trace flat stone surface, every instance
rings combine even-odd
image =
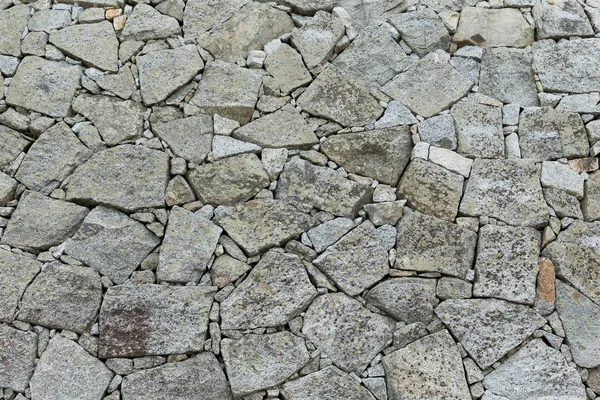
[[[112,286],[106,293],[100,312],[99,356],[103,358],[118,357],[137,357],[149,355],[163,355],[202,351],[208,326],[208,316],[212,302],[215,288],[204,286],[188,286],[182,287],[145,284],[141,285]]]
[[[375,400],[371,392],[354,380],[347,374],[334,366],[330,366],[307,375],[296,380],[290,381],[285,384],[282,389],[285,398],[291,400],[319,400],[327,398],[342,398],[348,400]]]
[[[158,137],[166,142],[175,155],[195,163],[200,164],[204,161],[210,151],[213,137],[213,122],[211,116],[204,114],[200,114],[190,117],[163,122],[157,122],[152,124],[152,128]]]
[[[201,36],[201,34],[209,30],[218,24],[223,22],[230,18],[240,8],[249,1],[247,0],[191,0],[186,3],[183,15],[183,30],[185,38],[195,38]]]
[[[575,196],[582,199],[584,195],[584,177],[577,172],[572,170],[569,165],[558,162],[548,161],[542,162],[542,167],[540,180],[543,187],[550,188],[560,189],[571,195]]]
[[[419,57],[423,57],[429,53],[438,50],[449,51],[450,37],[447,30],[442,21],[432,8],[423,8],[416,11],[395,14],[389,19],[389,23],[398,30],[403,40]]]
[[[454,119],[458,145],[457,149],[458,153],[470,158],[504,158],[504,136],[502,128],[502,113],[500,108],[481,104],[474,104],[466,101],[462,101],[457,103],[452,107],[451,112]]]
[[[585,196],[581,203],[581,209],[586,221],[600,220],[600,173],[596,172],[591,174],[588,179],[585,183]]]
[[[289,45],[282,43],[278,48],[267,56],[264,62],[264,66],[266,70],[275,80],[278,84],[282,94],[287,94],[300,87],[311,82],[313,78],[304,65],[301,55]]]
[[[28,147],[30,142],[20,135],[18,132],[3,125],[0,125],[0,167],[4,167],[5,165],[9,164],[22,152]]]
[[[10,252],[5,250],[0,250],[0,289],[3,294],[3,300],[0,304],[0,321],[11,323],[19,303],[26,288],[40,271],[43,264],[28,257]]]
[[[348,218],[336,218],[309,230],[307,233],[315,250],[320,253],[337,241],[354,227],[354,222]]]
[[[69,26],[71,22],[71,14],[69,10],[56,10],[51,9],[47,10],[40,10],[35,12],[31,17],[26,27],[31,31],[42,31],[49,32]]]
[[[385,347],[391,343],[395,322],[390,318],[372,313],[361,305],[358,301],[342,293],[332,293],[317,297],[309,307],[304,318],[302,333],[321,350],[322,354],[332,360],[334,364],[342,370],[360,375],[374,357]]]
[[[317,11],[312,19],[296,30],[293,30],[291,40],[302,56],[305,64],[309,70],[325,63],[333,54],[335,46],[344,35],[345,28],[341,20],[324,11]]]
[[[127,40],[139,40],[143,41],[155,39],[161,39],[181,34],[181,29],[177,20],[169,16],[162,14],[149,5],[145,4],[137,4],[134,8],[132,13],[128,17],[126,21],[125,26],[121,34],[122,39]]]
[[[549,188],[543,189],[545,199],[549,206],[553,208],[559,218],[568,217],[576,219],[584,219],[579,200],[574,196],[567,193],[563,189]],[[585,198],[584,203],[585,205]]]
[[[212,142],[212,153],[215,160],[219,160],[225,158],[246,153],[260,153],[262,149],[260,146],[242,140],[238,140],[228,136],[218,135],[214,135]]]
[[[418,131],[421,141],[428,143],[431,145],[451,150],[456,150],[457,144],[457,140],[454,123],[454,120],[451,114],[445,114],[426,119],[418,123]]]
[[[11,55],[9,56],[20,57],[21,55],[20,39],[27,25],[30,18],[30,9],[28,5],[22,4],[0,11],[0,54]]]
[[[536,34],[538,40],[551,38],[555,39],[572,37],[573,36],[585,37],[594,36],[594,31],[582,6],[576,0],[564,0],[556,3],[544,2],[540,2],[535,5],[532,10],[532,14],[536,27]]]
[[[7,325],[0,324],[0,358],[2,362],[2,369],[0,369],[0,385],[4,388],[20,392],[24,392],[28,386],[32,374],[35,366],[34,362],[37,355],[37,349],[38,339],[37,335],[32,332],[24,332],[13,328]]]

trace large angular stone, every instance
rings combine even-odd
[[[433,308],[437,305],[436,292],[436,281],[433,279],[427,279],[406,277],[408,278],[393,278],[378,284],[369,291],[365,298],[370,303],[382,310],[395,319],[409,324],[419,322],[427,325],[430,321],[433,315]]]
[[[266,70],[275,80],[279,85],[282,94],[288,94],[299,87],[304,85],[312,81],[312,77],[304,65],[301,55],[289,45],[282,43],[272,52],[265,58],[264,65]]]
[[[118,357],[136,357],[148,355],[178,354],[202,351],[208,326],[208,316],[216,288],[204,286],[172,286],[144,284],[142,285],[124,285],[110,287],[105,295],[100,312],[99,356],[103,358]]]
[[[186,4],[183,15],[183,29],[185,38],[196,38],[201,36],[205,32],[209,30],[218,24],[227,20],[240,8],[249,1],[247,0],[189,0]]]
[[[137,4],[134,8],[132,13],[128,17],[124,28],[121,34],[122,40],[134,40],[145,41],[155,39],[162,39],[181,34],[181,29],[177,20],[169,16],[164,15],[149,5],[145,4]]]
[[[62,122],[55,125],[46,131],[33,143],[15,175],[16,178],[30,189],[48,195],[79,165],[84,162],[92,155],[92,151],[82,144],[66,123]]]
[[[318,11],[310,20],[301,27],[293,31],[291,37],[291,41],[302,56],[305,64],[309,70],[325,63],[333,54],[335,46],[344,35],[345,29],[343,24],[340,19],[332,17],[332,14],[322,11]]]
[[[283,386],[282,390],[284,398],[291,400],[316,400],[340,398],[346,400],[375,400],[371,392],[354,380],[347,374],[336,367],[332,365],[293,381],[289,381]]]
[[[449,64],[449,56],[444,51],[436,51],[419,60],[418,64],[405,72],[397,75],[394,79],[383,86],[382,91],[405,105],[413,112],[424,117],[430,117],[449,107],[468,93],[474,83],[464,76]]]
[[[25,332],[13,328],[4,324],[0,324],[0,359],[2,362],[2,368],[0,368],[0,387],[20,392],[24,392],[28,386],[29,381],[34,369],[34,364],[37,353],[37,347],[38,339],[37,335],[32,332]]]
[[[320,253],[333,244],[343,236],[355,226],[353,221],[348,218],[337,218],[326,222],[308,231],[307,234],[316,252]]]
[[[415,157],[410,163],[403,174],[398,186],[398,193],[399,197],[406,199],[409,205],[416,208],[419,211],[449,221],[453,221],[457,214],[463,190],[463,185],[464,177],[435,164]]]
[[[304,232],[319,224],[318,220],[281,201],[273,200],[253,200],[239,205],[227,212],[223,217],[218,220],[218,224],[223,227],[227,233],[248,255],[252,256],[276,246],[280,246],[292,239],[298,237]]]
[[[194,357],[180,362],[170,363],[155,368],[138,371],[123,378],[121,393],[123,400],[158,400],[168,398],[174,400],[233,400],[225,375],[214,355],[209,352],[202,352]]]
[[[73,107],[74,111],[83,115],[95,125],[106,144],[112,146],[141,136],[143,128],[144,116],[147,109],[137,102],[120,100],[114,97],[104,96],[79,95],[73,103]]]
[[[174,207],[171,211],[164,239],[161,247],[157,272],[157,278],[162,281],[183,283],[192,282],[198,282],[205,270],[216,248],[222,229],[203,217],[179,207]]]
[[[253,392],[281,384],[290,376],[301,369],[309,360],[309,355],[304,339],[289,332],[280,332],[261,335],[253,334],[247,335],[237,340],[225,339],[221,342],[223,356],[232,393],[236,397],[241,397]]]
[[[101,400],[114,375],[102,362],[91,355],[75,342],[58,334],[50,340],[47,348],[42,355],[37,365],[31,381],[31,393],[33,399],[89,400]]]
[[[549,219],[548,208],[544,200],[541,186],[539,181],[540,169],[532,160],[497,160],[475,159],[473,165],[470,178],[460,205],[460,212],[469,216],[487,216],[492,217],[511,225],[520,226],[544,227]]]
[[[419,57],[423,57],[429,53],[438,50],[449,51],[450,37],[444,24],[432,8],[423,8],[417,11],[394,14],[389,20],[389,23],[398,30],[403,40]]]
[[[156,122],[152,124],[152,128],[158,137],[166,142],[175,155],[183,158],[197,164],[202,164],[210,151],[213,137],[213,122],[211,116],[204,114],[200,114],[190,117],[163,122]]]
[[[306,149],[318,143],[318,139],[300,113],[291,104],[287,104],[273,113],[265,115],[245,125],[233,132],[232,136],[237,139],[252,143],[262,147],[271,148]]]
[[[528,307],[494,299],[451,299],[443,302],[434,309],[435,313],[458,340],[474,361],[483,369],[490,366],[522,342],[538,328],[544,325],[547,320]]]
[[[173,49],[159,50],[137,57],[137,65],[139,72],[140,85],[142,100],[145,105],[150,105],[155,104],[164,100],[191,80],[203,69],[204,64],[195,45],[191,44]]]
[[[459,400],[469,399],[470,395],[459,350],[447,330],[442,330],[414,342],[399,350],[385,356],[382,360],[386,373],[386,379],[388,391],[388,399],[393,400],[409,400],[432,399]]]
[[[252,116],[262,81],[262,71],[242,68],[234,64],[218,61],[212,61],[205,69],[201,80],[195,94],[189,102],[210,114],[218,114],[223,117],[235,120],[242,124],[249,122]]]
[[[82,61],[84,65],[107,71],[118,72],[118,50],[119,44],[112,25],[109,21],[104,21],[97,23],[72,25],[58,31],[51,33],[49,37],[49,43],[55,46],[69,56],[75,59]]]
[[[461,101],[454,105],[451,110],[452,115],[454,119],[458,142],[457,152],[466,157],[473,158],[504,158],[504,136],[502,128],[502,113],[500,108],[481,104],[475,104],[465,101]]]
[[[74,234],[79,227],[89,211],[87,208],[71,203],[47,197],[36,192],[26,191],[22,196],[17,208],[12,215],[0,243],[27,250],[36,252],[47,249],[62,242]]]
[[[149,207],[162,207],[164,203],[165,190],[168,182],[169,168],[169,158],[165,153],[140,146],[130,145],[121,145],[97,153],[86,162],[75,170],[65,188],[67,199],[92,204],[100,204],[114,207],[128,211]]]
[[[540,339],[535,339],[522,348],[499,367],[486,376],[483,382],[484,386],[495,395],[503,396],[512,400],[555,399],[586,399],[585,388],[576,369],[568,364],[561,352],[547,345]]]
[[[6,250],[0,250],[0,290],[2,294],[2,301],[0,304],[0,321],[11,323],[19,303],[26,288],[34,278],[41,271],[42,263],[23,255],[12,253]]]
[[[586,14],[583,7],[575,0],[562,0],[557,2],[553,2],[543,1],[536,3],[532,10],[532,15],[536,25],[536,34],[538,40],[551,38],[555,39],[566,38],[576,36],[580,37],[593,36],[594,31]]]
[[[454,123],[454,120],[451,114],[443,114],[422,121],[418,123],[418,132],[420,140],[434,146],[451,150],[456,150],[457,145],[457,141]]]
[[[312,262],[342,290],[350,296],[358,295],[385,277],[389,270],[386,251],[377,232],[372,223],[365,221],[340,239]]]
[[[29,146],[30,142],[19,134],[19,133],[3,125],[0,125],[0,167],[10,164],[15,158]]]
[[[8,104],[21,107],[48,115],[52,117],[65,117],[69,113],[71,102],[80,83],[81,75],[79,68],[63,62],[50,61],[37,57],[32,56],[24,58],[11,82],[6,98]]]
[[[404,10],[407,5],[396,1],[375,1],[353,0],[337,0],[336,5],[344,9],[350,17],[351,21],[352,31],[360,32],[369,27],[379,25],[389,19],[389,17]]]
[[[401,127],[376,130],[371,131],[330,136],[321,146],[320,150],[331,160],[343,167],[346,171],[370,177],[382,183],[395,186],[410,159],[413,145],[409,126],[399,126]]]
[[[242,283],[221,304],[220,312],[221,322],[221,329],[253,329],[259,327],[271,327],[284,325],[294,318],[307,307],[317,294],[301,261],[297,255],[284,253],[279,250],[271,250],[262,257],[260,262],[254,267]]]
[[[332,120],[344,126],[362,126],[373,122],[382,115],[383,109],[378,103],[366,90],[347,80],[343,76],[335,67],[329,66],[319,74],[313,82],[302,94],[297,100],[297,104],[310,114]]]
[[[98,206],[87,215],[80,228],[75,235],[64,243],[64,249],[67,254],[93,268],[102,274],[110,278],[115,284],[120,284],[129,278],[131,274],[154,248],[160,244],[160,240],[141,223],[130,218],[124,213],[102,206]]]
[[[16,5],[10,8],[0,11],[0,54],[11,55],[9,56],[20,57],[21,55],[21,46],[20,39],[28,23],[30,16],[30,6],[23,4],[19,5]]]
[[[600,172],[591,173],[585,183],[585,195],[581,203],[581,210],[586,221],[600,220]]]
[[[28,30],[33,32],[43,31],[48,33],[69,26],[71,23],[71,14],[69,10],[64,10],[47,9],[36,11],[32,16],[27,25]]]
[[[332,293],[317,297],[306,312],[302,332],[310,340],[321,350],[321,354],[332,360],[335,365],[347,372],[353,372],[360,375],[374,357],[392,341],[392,334],[395,328],[395,322],[390,318],[373,313],[362,306],[360,302],[342,293]]]
[[[397,253],[395,268],[423,272],[437,272],[458,277],[464,279],[473,262],[477,240],[477,234],[470,230],[443,220],[417,212],[413,212],[404,215],[399,222],[396,247]]]
[[[566,217],[583,220],[582,208],[578,199],[574,196],[561,189],[551,188],[544,188],[543,191],[545,199],[549,206],[554,209],[556,215],[560,218]],[[582,202],[585,204],[585,197]]]

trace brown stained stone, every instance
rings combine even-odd
[[[540,258],[539,263],[539,272],[537,280],[537,294],[535,302],[535,308],[541,315],[549,315],[554,311],[555,297],[556,299],[555,288],[555,269],[553,263],[548,259]]]
[[[580,173],[585,172],[592,172],[598,170],[600,166],[598,157],[588,157],[586,158],[580,158],[569,160],[568,163],[572,170]]]

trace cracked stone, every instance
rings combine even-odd
[[[183,15],[183,29],[185,38],[198,38],[205,32],[217,25],[224,22],[230,18],[244,5],[248,3],[248,0],[190,0],[186,3]]]
[[[308,231],[307,233],[314,248],[317,253],[321,253],[327,248],[336,242],[349,231],[354,228],[354,222],[348,218],[337,218],[326,222]]]
[[[455,122],[458,144],[457,151],[465,157],[474,158],[504,158],[504,136],[502,128],[502,114],[500,108],[481,104],[474,104],[464,101],[456,103],[452,108],[451,112]]]
[[[298,88],[312,81],[312,77],[304,65],[301,55],[297,53],[294,49],[287,44],[283,43],[274,51],[267,56],[264,62],[265,69],[278,83],[282,94],[287,94]]]
[[[211,148],[213,137],[213,120],[209,115],[203,114],[199,114],[194,116],[163,122],[156,122],[151,125],[155,133],[160,139],[165,141],[176,156],[183,158],[197,164],[202,164],[205,160]]]
[[[122,40],[136,40],[145,41],[155,39],[162,39],[181,34],[181,29],[177,20],[169,16],[162,14],[149,5],[145,4],[137,4],[134,8],[132,13],[128,17],[121,34]]]
[[[10,252],[5,250],[0,250],[0,290],[3,294],[3,300],[0,304],[0,321],[11,323],[23,294],[28,286],[41,269],[42,265],[41,263],[28,257]],[[20,389],[14,389],[21,391]]]
[[[394,14],[389,20],[389,23],[398,30],[403,40],[419,57],[423,57],[429,53],[438,50],[449,51],[450,37],[444,24],[432,8],[423,8],[417,11]]]
[[[20,135],[18,132],[3,125],[0,125],[0,167],[4,167],[12,162],[29,146],[30,142]]]
[[[342,398],[346,400],[376,400],[371,393],[348,375],[333,365],[312,373],[293,381],[289,381],[283,386],[282,391],[285,398],[291,400],[318,400],[325,399]]]
[[[572,37],[573,36],[585,37],[594,36],[594,31],[582,6],[576,0],[563,0],[559,2],[549,2],[545,1],[539,2],[532,8],[532,15],[537,29],[536,32],[538,40],[551,38],[555,39]]]
[[[322,11],[317,11],[312,19],[298,29],[293,31],[291,37],[291,41],[301,54],[308,69],[311,70],[316,67],[325,63],[333,54],[335,46],[341,39],[344,35],[345,29],[343,23],[337,18],[332,17],[329,13]]]

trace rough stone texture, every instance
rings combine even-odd
[[[4,167],[5,165],[9,164],[22,152],[28,147],[30,142],[23,137],[17,132],[3,125],[0,125],[0,167]]]
[[[40,271],[42,266],[41,263],[28,257],[10,252],[5,250],[0,250],[0,289],[3,301],[0,304],[0,321],[11,323],[19,303],[26,288]]]
[[[20,39],[28,23],[30,16],[30,10],[29,6],[21,4],[5,10],[0,11],[0,54],[3,54],[16,57],[21,57],[21,52]]]
[[[553,3],[549,2],[540,2],[535,5],[532,10],[532,14],[537,29],[536,34],[538,40],[552,38],[556,39],[575,36],[584,37],[594,35],[594,31],[586,15],[582,6],[575,0],[561,0],[563,1]]]
[[[451,114],[445,114],[429,118],[418,123],[418,131],[421,141],[428,143],[431,145],[451,150],[456,150],[457,145],[457,141],[454,123],[454,120]]]
[[[335,46],[344,35],[345,29],[343,23],[338,19],[323,11],[318,11],[311,20],[298,29],[292,32],[291,40],[302,56],[305,64],[309,70],[325,63],[333,54]]]
[[[449,51],[450,37],[447,30],[442,21],[432,8],[423,8],[417,11],[396,14],[391,17],[389,21],[392,26],[398,30],[403,40],[419,57],[423,57],[429,53],[438,50]]]
[[[591,173],[588,179],[585,183],[585,196],[581,203],[581,211],[582,211],[586,221],[600,220],[600,172]]]
[[[412,278],[392,278],[376,285],[368,293],[365,297],[365,299],[397,320],[410,324],[416,322],[420,322],[426,325],[429,323],[433,315],[433,307],[437,305],[436,292],[436,281],[432,279]]]
[[[122,32],[122,39],[127,40],[144,40],[161,39],[180,34],[181,29],[177,20],[169,16],[162,14],[149,5],[145,4],[137,4],[134,8],[132,13],[128,17]]]
[[[199,114],[191,117],[162,122],[152,123],[152,127],[158,137],[166,142],[175,155],[195,163],[200,164],[204,161],[210,151],[213,137],[213,122],[211,116],[204,114]]]
[[[0,205],[3,206],[10,202],[14,198],[19,182],[10,176],[1,172],[0,173]]]
[[[186,3],[183,15],[183,30],[186,39],[199,37],[203,33],[209,30],[218,24],[223,22],[230,18],[238,9],[248,2],[248,0],[191,0]]]
[[[282,94],[287,94],[299,87],[311,82],[312,78],[310,74],[304,65],[301,55],[296,52],[293,48],[286,44],[281,44],[278,48],[267,56],[264,62],[265,69],[278,83]]]
[[[454,105],[451,110],[452,115],[454,119],[458,142],[457,152],[466,157],[475,158],[504,158],[504,137],[502,129],[502,114],[500,108],[479,104],[473,104],[465,101],[461,101]]]
[[[213,284],[220,288],[224,287],[231,282],[235,281],[245,273],[249,271],[252,267],[244,262],[238,260],[226,254],[216,258],[210,270],[210,274]]]
[[[2,367],[0,370],[0,386],[4,388],[20,392],[24,392],[28,386],[28,384],[34,369],[34,363],[37,353],[37,347],[38,339],[37,335],[32,332],[24,332],[13,328],[7,325],[0,324],[0,360]]]
[[[323,252],[328,247],[336,242],[354,227],[354,222],[348,218],[337,218],[326,222],[308,231],[307,234],[315,250],[319,253]]]
[[[376,400],[369,391],[354,380],[350,376],[334,366],[329,366],[299,379],[287,382],[282,389],[283,394],[285,399],[294,400],[315,400],[341,398],[348,400]]]

